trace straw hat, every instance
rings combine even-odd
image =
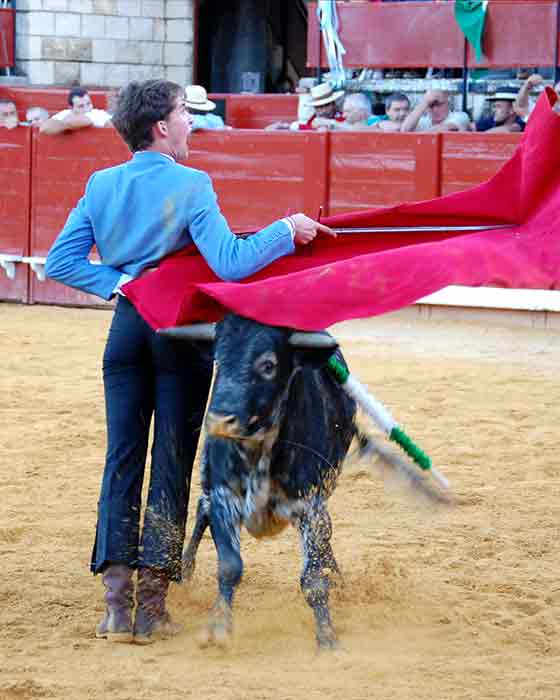
[[[322,106],[335,101],[342,97],[346,93],[342,90],[334,92],[331,83],[322,83],[310,89],[311,97],[311,105],[314,107]]]
[[[191,85],[186,87],[185,94],[185,99],[187,107],[190,109],[201,111],[211,111],[216,108],[216,104],[212,101],[208,100],[206,88],[198,85]]]

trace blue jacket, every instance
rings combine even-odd
[[[145,268],[156,265],[164,257],[194,242],[216,275],[222,279],[232,281],[244,278],[256,272],[280,257],[293,252],[294,246],[290,225],[280,220],[247,239],[236,238],[220,211],[210,178],[206,173],[181,165],[159,152],[141,150],[126,163],[94,173],[88,181],[84,195],[70,214],[65,225],[48,254],[45,271],[47,276],[65,284],[107,299],[111,298],[123,274],[136,278]],[[102,264],[92,264],[87,257],[95,244]]]

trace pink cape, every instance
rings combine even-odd
[[[551,289],[560,286],[560,115],[552,111],[557,96],[549,89],[539,100],[526,131],[514,155],[493,178],[479,186],[439,198],[327,218],[322,222],[335,227],[379,226],[436,226],[505,223],[515,224],[514,228],[470,233],[437,232],[342,235],[335,239],[320,235],[313,244],[279,260],[241,283],[226,283],[217,278],[193,246],[164,260],[156,272],[127,284],[124,290],[145,320],[155,329],[198,322],[218,320],[229,310],[264,323],[316,331],[343,320],[377,315],[399,309],[448,285],[490,285],[515,288]]]

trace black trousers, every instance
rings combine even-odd
[[[191,474],[212,375],[212,350],[210,346],[168,339],[157,335],[146,323],[126,298],[119,297],[104,353],[103,366],[107,429],[107,452],[99,502],[96,535],[91,564],[92,572],[99,573],[109,562],[126,564],[131,567],[148,566],[164,570],[172,580],[181,580],[181,560],[189,498]],[[152,416],[154,417],[150,478],[142,528],[140,533],[142,492]]]

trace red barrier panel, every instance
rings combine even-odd
[[[454,4],[428,2],[400,3],[374,3],[364,1],[348,3],[336,2],[340,23],[339,36],[347,52],[343,60],[346,67],[372,66],[377,67],[412,67],[427,66],[448,67],[463,66],[464,41],[454,17]],[[318,61],[318,25],[316,13],[317,3],[309,3],[308,21],[307,66],[316,66]],[[321,40],[321,66],[328,67],[324,45]]]
[[[30,256],[44,258],[65,222],[69,213],[83,194],[86,182],[94,171],[126,161],[130,156],[128,149],[113,129],[92,129],[49,137],[34,132],[33,159],[32,202]],[[97,297],[74,290],[50,280],[41,281],[33,274],[30,280],[30,302],[82,305],[101,305],[105,303]]]
[[[442,134],[441,163],[441,194],[446,194],[462,190],[477,185],[493,176],[513,154],[521,138],[521,134],[450,133]]]
[[[212,94],[209,99],[226,99],[226,120],[228,125],[238,129],[262,129],[273,122],[278,121],[284,121],[291,122],[297,120],[298,102],[298,96],[290,94],[257,94],[253,95],[239,94]]]
[[[17,259],[29,254],[30,192],[31,156],[31,129],[23,126],[12,130],[0,129],[0,256],[7,268],[0,267],[0,299],[26,302],[28,298],[28,265],[17,262]]]
[[[468,66],[475,67],[542,66],[554,66],[555,55],[556,21],[557,4],[555,0],[543,1],[516,2],[511,1],[490,2],[483,41],[484,59],[479,63],[475,63],[475,54],[469,47]]]
[[[391,205],[401,202],[432,198],[438,196],[440,191],[440,137],[436,134],[386,134],[362,131],[350,133],[331,133],[329,166],[330,186],[330,215],[379,206]]]
[[[237,231],[257,229],[290,212],[303,211],[315,217],[320,205],[327,205],[326,178],[327,159],[326,155],[328,134],[308,132],[267,132],[252,130],[229,130],[227,131],[199,132],[193,135],[188,165],[206,171],[213,179],[223,212],[232,228]]]
[[[417,67],[421,66],[462,67],[464,56],[464,37],[454,17],[454,3],[414,2],[406,3],[372,3],[366,0],[362,2],[336,2],[340,23],[339,36],[346,50],[344,65],[348,67]],[[469,66],[499,67],[516,66],[549,66],[554,64],[555,57],[554,46],[556,23],[556,0],[502,0],[489,3],[484,43],[485,60],[475,65],[473,51],[469,51]],[[316,15],[316,3],[309,3],[308,66],[316,66],[318,62],[318,25]],[[324,47],[321,41],[321,66],[328,66]]]
[[[14,58],[14,37],[15,11],[12,9],[0,9],[0,67],[11,67],[15,65]]]

